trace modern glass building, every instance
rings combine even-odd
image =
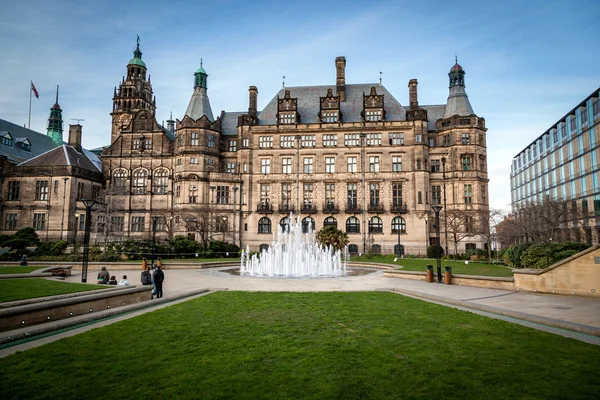
[[[514,157],[511,169],[511,203],[514,212],[527,203],[541,200],[547,196],[558,199],[570,200],[572,207],[577,209],[576,217],[563,230],[564,239],[598,244],[600,233],[600,172],[598,167],[600,134],[600,106],[599,102],[600,87],[548,129]]]

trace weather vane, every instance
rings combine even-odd
[[[380,75],[379,80],[380,86],[382,83],[382,76],[383,72],[380,71],[379,74]]]
[[[282,87],[283,88],[285,88],[285,78],[287,77],[283,76]]]

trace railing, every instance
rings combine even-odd
[[[383,204],[375,203],[370,203],[368,206],[368,210],[369,212],[380,213],[384,212],[384,209]]]
[[[357,213],[362,211],[362,209],[358,203],[351,202],[346,204],[345,211],[347,213]]]
[[[315,213],[317,212],[317,208],[315,205],[311,204],[303,204],[301,208],[301,213],[306,213],[310,214]]]
[[[295,208],[293,205],[287,204],[280,204],[278,208],[278,211],[281,213],[286,213],[295,212]]]
[[[407,205],[405,204],[397,203],[393,203],[391,207],[391,212],[394,213],[407,213],[408,211]]]
[[[258,204],[257,207],[257,211],[263,213],[271,213],[273,212],[273,208],[271,204]]]
[[[337,213],[339,212],[339,208],[338,207],[335,203],[330,202],[323,204],[323,212],[326,213]]]

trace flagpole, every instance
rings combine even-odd
[[[32,97],[31,92],[32,94],[32,82],[30,81],[29,99],[29,110],[28,125],[28,129],[30,129],[31,111],[31,107]]]

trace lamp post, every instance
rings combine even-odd
[[[89,256],[89,247],[91,224],[91,211],[92,207],[96,204],[96,200],[90,199],[82,199],[81,201],[86,208],[85,221],[84,241],[83,243],[84,247],[83,251],[82,272],[82,283],[87,283],[87,276]]]
[[[445,254],[448,254],[448,233],[447,218],[446,214],[447,210],[446,205],[446,179],[445,172],[446,158],[442,156],[441,162],[442,160],[442,170],[443,176],[442,174],[443,182],[443,199],[445,215],[444,214],[445,230]],[[437,243],[441,245],[439,242]]]
[[[212,227],[214,221],[212,221],[213,217],[214,207],[214,192],[216,188],[215,186],[210,186],[211,194],[211,201],[210,199],[211,206],[209,210],[208,217],[208,223],[206,224],[206,228],[208,235],[209,241],[212,240],[213,231]]]
[[[397,256],[402,256],[403,252],[402,251],[401,244],[401,240],[402,220],[400,215],[398,215],[397,236],[397,244],[398,248],[397,252]]]
[[[233,200],[233,244],[236,244],[236,202],[237,192],[239,188],[240,187],[234,186],[233,189],[234,193]]]
[[[425,241],[426,240],[425,254],[427,254],[427,249],[429,245],[429,219],[430,221],[429,215],[425,215],[426,231]]]
[[[438,283],[442,283],[441,272],[441,254],[440,236],[439,215],[440,211],[443,207],[439,205],[435,205],[431,207],[435,213],[435,225],[436,229],[437,247],[436,255],[437,265],[437,275]]]
[[[62,211],[61,227],[60,240],[63,240],[64,225],[65,211],[66,193],[66,189],[67,181],[70,179],[67,177],[63,177],[64,185],[63,192]]]
[[[155,216],[153,217],[152,218],[152,253],[151,264],[152,268],[154,267],[155,259],[155,254],[156,250],[155,248],[156,240],[156,236],[157,222],[159,217]]]
[[[366,194],[365,171],[365,146],[366,134],[361,132],[359,136],[360,137],[361,155],[361,172],[362,194],[362,205],[363,239],[363,254],[366,254],[367,250],[366,245],[366,235],[367,231],[366,218]]]

